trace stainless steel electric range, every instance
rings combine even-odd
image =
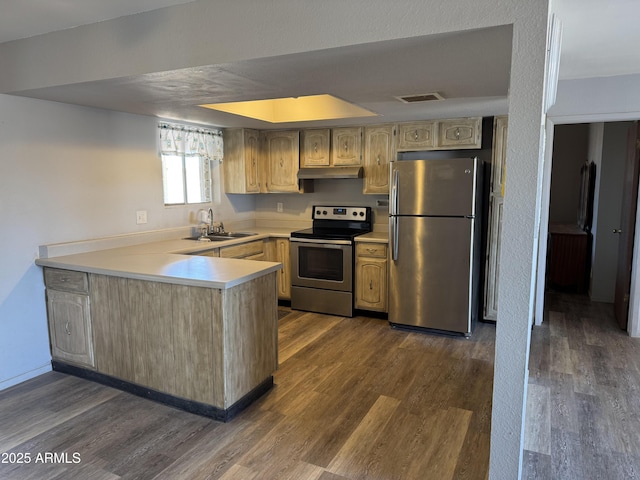
[[[354,240],[356,236],[370,232],[372,228],[371,207],[362,207],[314,206],[312,217],[313,221],[312,228],[291,232],[291,308],[296,309],[352,317],[354,308]]]

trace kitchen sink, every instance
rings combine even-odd
[[[207,235],[203,237],[198,236],[187,237],[183,239],[201,241],[205,242],[210,241],[222,241],[234,239],[247,237],[257,235],[257,233],[251,232],[226,232],[222,233],[216,233]]]

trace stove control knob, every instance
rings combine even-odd
[[[316,215],[320,215],[321,213],[321,212],[319,209],[317,212],[316,210]]]
[[[325,209],[322,213],[323,215],[327,215],[327,211]]]
[[[357,216],[358,214],[358,213],[354,211],[353,214],[353,216]]]
[[[360,216],[364,216],[364,212],[361,211],[359,214]]]

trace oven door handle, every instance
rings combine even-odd
[[[319,239],[295,238],[291,237],[290,242],[309,243],[319,245],[319,246],[329,248],[342,248],[343,246],[347,246],[352,244],[352,242],[348,240],[333,240]]]

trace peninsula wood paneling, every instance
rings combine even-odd
[[[175,367],[175,389],[174,394],[182,398],[190,399],[206,403],[221,403],[223,395],[222,354],[222,338],[213,336],[214,322],[213,317],[220,314],[220,294],[218,290],[174,285],[172,291],[174,363]]]
[[[225,376],[225,401],[224,408],[227,408],[238,400],[247,392],[256,387],[277,369],[277,293],[276,274],[275,272],[223,291],[222,317],[224,321],[223,335],[224,341]]]
[[[109,276],[91,274],[90,279],[91,287],[92,320],[94,331],[96,364],[97,370],[111,376],[133,382],[135,378],[133,365],[130,324],[127,319],[129,300],[127,280],[122,278]]]
[[[131,344],[134,367],[134,382],[140,385],[148,386],[163,392],[175,393],[175,372],[173,332],[173,323],[171,303],[171,285],[161,283],[127,279],[129,298],[129,315],[126,316],[131,325]]]

